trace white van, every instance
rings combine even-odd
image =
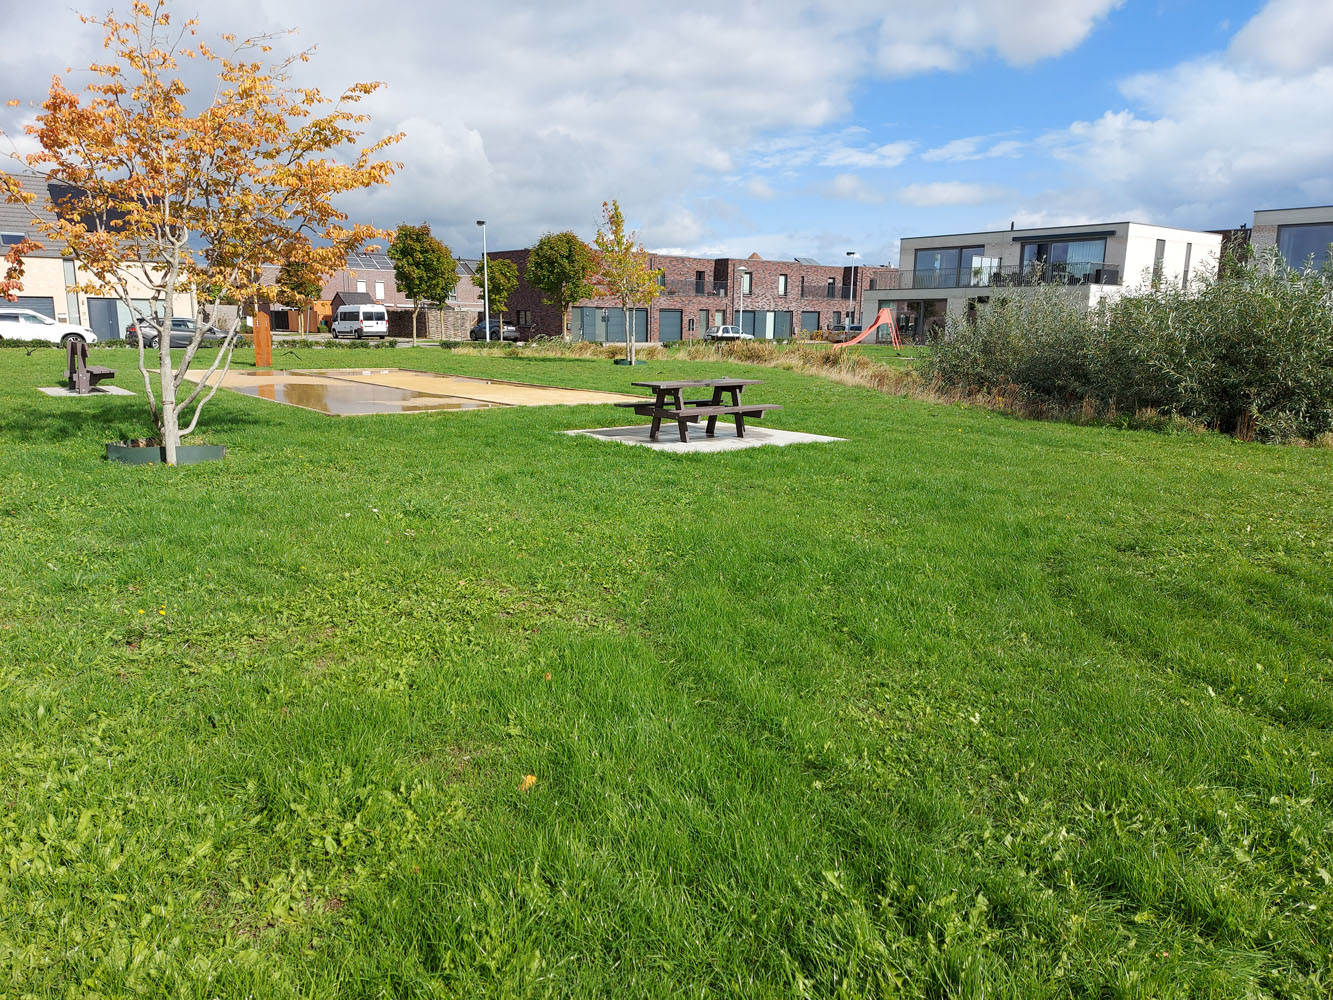
[[[332,324],[331,331],[334,338],[349,336],[359,340],[366,336],[377,336],[382,339],[386,337],[388,332],[386,311],[383,305],[346,305],[339,308]]]

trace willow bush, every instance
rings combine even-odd
[[[1225,277],[1197,282],[1192,289],[1164,288],[1123,296],[1087,311],[1065,287],[1038,288],[980,308],[971,319],[952,319],[934,350],[920,362],[923,377],[938,385],[969,392],[1018,394],[1026,401],[1087,410],[1089,401],[1104,410],[1135,412],[1153,409],[1248,439],[1312,439],[1333,430],[1333,270],[1291,270],[1273,253],[1232,268]]]

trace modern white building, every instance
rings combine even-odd
[[[1333,206],[1259,210],[1254,211],[1250,243],[1255,251],[1276,246],[1290,267],[1303,268],[1313,261],[1314,267],[1320,267],[1330,261],[1330,246],[1333,242]]]
[[[1089,307],[1128,291],[1168,283],[1185,287],[1200,274],[1216,275],[1222,240],[1220,234],[1127,222],[1048,227],[908,238],[901,240],[897,287],[869,290],[861,301],[862,323],[870,325],[879,309],[892,308],[901,333],[910,339],[924,338],[951,315],[964,315],[976,306],[1039,286],[1059,285]]]

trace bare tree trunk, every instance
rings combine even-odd
[[[160,432],[162,446],[165,450],[165,463],[174,467],[177,463],[177,451],[180,440],[176,394],[177,384],[170,353],[170,334],[173,316],[172,285],[168,283],[168,290],[165,297],[164,314],[158,340],[159,357],[160,387],[162,398]]]
[[[622,301],[622,311],[624,315],[624,320],[627,350],[626,356],[628,363],[632,366],[635,360],[634,351],[634,342],[633,333],[629,326],[628,313],[628,305]]]
[[[417,330],[418,304],[417,298],[413,297],[412,324],[412,340],[413,346],[417,346],[417,339],[418,335]]]

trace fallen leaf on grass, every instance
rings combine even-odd
[[[528,773],[521,781],[518,786],[518,791],[523,792],[529,791],[537,782],[536,776]]]

